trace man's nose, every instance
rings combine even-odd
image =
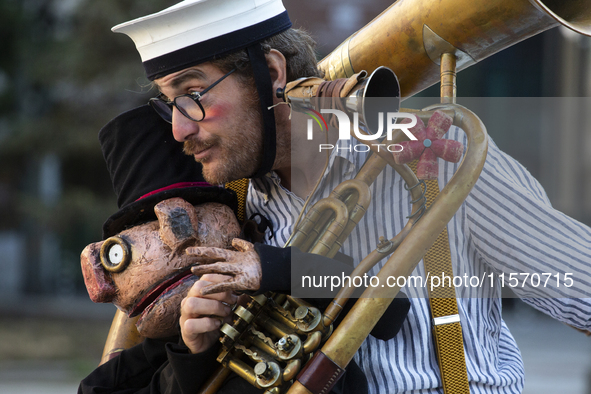
[[[173,135],[176,141],[180,142],[184,142],[191,138],[190,136],[199,132],[199,124],[183,115],[176,107],[173,107],[172,118],[172,125]]]

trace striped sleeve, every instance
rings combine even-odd
[[[514,293],[536,308],[562,321],[580,328],[590,329],[591,301],[591,230],[583,224],[552,208],[543,188],[522,165],[501,151],[491,140],[485,166],[480,177],[466,203],[466,220],[476,252],[480,257]]]

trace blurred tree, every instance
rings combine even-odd
[[[84,290],[79,268],[79,253],[86,244],[100,240],[102,224],[106,218],[117,210],[115,198],[98,143],[97,134],[101,127],[118,114],[146,102],[152,94],[132,42],[127,37],[110,33],[110,28],[119,23],[160,10],[177,2],[173,0],[0,0],[0,34],[2,45],[0,63],[0,231],[16,231],[26,234],[26,280],[24,287],[27,292],[57,291],[64,286],[64,278],[70,278],[67,292]]]

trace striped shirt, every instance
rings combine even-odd
[[[447,226],[455,276],[479,277],[479,286],[456,286],[471,393],[521,393],[524,385],[524,369],[518,346],[501,317],[501,280],[526,302],[553,317],[578,328],[591,329],[591,294],[591,229],[553,209],[542,187],[519,163],[502,152],[489,140],[488,156],[480,178],[469,196]],[[428,299],[417,297],[416,289],[404,287],[403,291],[411,298],[411,309],[401,331],[390,341],[381,341],[369,336],[356,354],[355,359],[367,376],[371,393],[442,393],[442,385],[433,345]],[[371,187],[373,201],[366,214],[341,249],[358,263],[376,247],[379,236],[391,238],[403,228],[411,209],[409,192],[404,189],[402,179],[388,166]],[[272,173],[263,178],[250,181],[247,214],[259,212],[271,220],[276,235],[268,243],[282,247],[290,236],[294,219],[302,208],[305,201],[281,186],[277,175]],[[366,158],[366,154],[341,149],[332,151],[329,167],[317,194],[325,196],[342,181],[354,178]],[[460,165],[439,160],[439,186],[445,185]],[[453,127],[446,137],[466,143],[465,133]],[[425,276],[422,261],[412,274]],[[385,261],[381,261],[370,273],[375,275]]]

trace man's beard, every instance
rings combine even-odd
[[[208,183],[215,185],[220,185],[231,181],[248,177],[254,174],[261,164],[262,160],[262,137],[263,127],[258,100],[245,100],[245,104],[239,112],[234,114],[233,120],[227,127],[232,131],[241,130],[241,132],[225,138],[215,135],[207,140],[201,140],[196,136],[184,142],[183,150],[185,154],[192,156],[196,153],[213,146],[220,150],[212,164],[207,158],[197,161],[203,164],[203,176]]]

